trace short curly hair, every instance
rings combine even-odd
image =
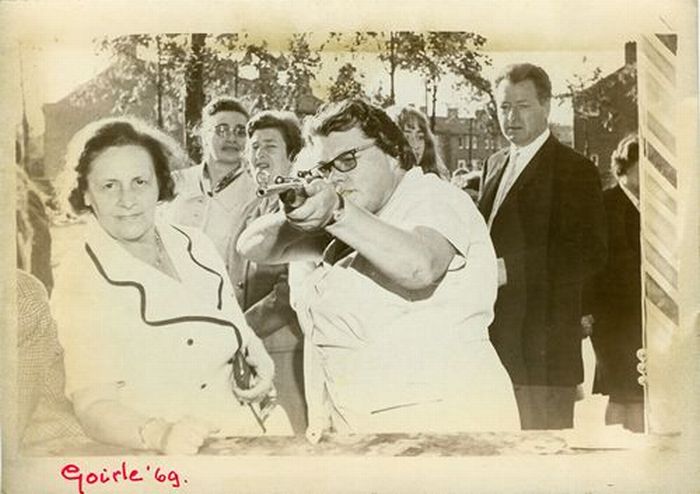
[[[403,132],[385,111],[361,98],[351,98],[336,102],[325,103],[312,118],[308,119],[305,126],[305,134],[307,138],[314,136],[327,136],[331,133],[347,131],[353,128],[359,128],[369,138],[373,139],[378,147],[386,154],[397,159],[402,169],[408,170],[416,166],[416,159],[413,151]]]
[[[618,176],[622,176],[626,175],[630,168],[639,161],[639,141],[636,134],[630,134],[622,139],[613,153],[612,158],[612,165],[614,173]]]
[[[232,112],[239,113],[245,116],[246,120],[250,118],[249,112],[241,101],[235,98],[228,96],[220,96],[211,100],[202,110],[202,121],[220,112]]]
[[[250,139],[255,131],[269,128],[276,129],[280,132],[285,142],[287,157],[292,161],[303,147],[303,141],[301,133],[301,126],[295,114],[291,112],[266,110],[256,114],[249,121],[246,128],[248,138]]]
[[[170,171],[182,167],[175,164],[176,159],[186,161],[184,154],[174,140],[143,122],[132,118],[109,118],[90,123],[76,134],[72,140],[66,156],[67,176],[63,178],[68,189],[67,200],[77,215],[93,209],[85,203],[84,195],[88,187],[88,177],[92,162],[108,148],[132,145],[143,147],[152,157],[159,192],[158,201],[168,201],[174,198],[175,186]]]

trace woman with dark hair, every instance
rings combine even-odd
[[[405,106],[399,109],[389,110],[393,119],[402,130],[412,149],[416,158],[417,164],[427,173],[433,173],[444,179],[449,179],[450,173],[444,164],[440,155],[435,137],[430,128],[427,117],[422,112],[411,106]]]
[[[69,151],[68,198],[76,213],[90,212],[84,244],[61,263],[65,268],[57,276],[54,304],[60,341],[65,350],[66,392],[86,433],[98,441],[171,454],[195,454],[207,437],[289,433],[289,426],[283,411],[261,406],[272,387],[274,365],[259,340],[249,328],[237,303],[222,260],[209,239],[198,230],[172,225],[158,219],[156,204],[174,197],[170,163],[181,155],[167,137],[136,120],[112,119],[94,122],[78,134]],[[235,380],[234,370],[250,370],[250,379]]]
[[[604,192],[608,231],[608,259],[606,264],[590,284],[587,293],[587,315],[582,318],[584,329],[590,334],[596,357],[596,367],[593,392],[609,396],[605,417],[606,424],[620,424],[634,432],[644,432],[644,392],[637,380],[637,349],[642,347],[641,279],[640,271],[641,257],[639,198],[639,143],[636,134],[622,138],[612,156],[612,168],[618,182],[616,186]]]
[[[383,110],[358,98],[325,105],[306,124],[307,147],[295,164],[295,171],[312,178],[304,187],[306,201],[257,218],[239,237],[238,247],[242,254],[259,263],[290,263],[290,299],[304,334],[304,373],[308,420],[307,438],[317,440],[326,432],[344,433],[411,432],[451,432],[471,430],[513,430],[518,426],[515,400],[509,378],[488,338],[488,325],[492,319],[497,287],[496,259],[486,226],[472,201],[457,188],[415,166],[415,157],[402,131]]]

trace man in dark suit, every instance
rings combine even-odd
[[[576,386],[584,380],[581,350],[580,306],[583,283],[604,264],[607,254],[605,220],[601,190],[597,170],[592,163],[555,139],[550,133],[548,125],[551,97],[551,84],[545,70],[530,63],[507,66],[495,81],[499,121],[503,133],[512,145],[490,157],[483,171],[479,207],[488,224],[498,259],[499,289],[494,321],[490,328],[491,339],[513,383],[523,429],[559,429],[572,427]]]

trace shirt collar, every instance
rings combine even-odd
[[[219,193],[226,188],[238,178],[245,171],[245,167],[243,164],[236,169],[230,171],[220,179],[216,185],[212,185],[211,178],[207,163],[205,162],[202,168],[200,179],[200,187],[202,192],[210,196]]]
[[[518,162],[524,165],[529,162],[544,144],[551,134],[551,133],[548,127],[534,140],[525,146],[519,147],[511,144],[510,150],[511,154],[518,152],[519,154]]]

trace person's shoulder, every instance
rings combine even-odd
[[[413,202],[420,202],[425,205],[429,206],[432,211],[444,210],[445,214],[468,215],[473,203],[469,195],[455,185],[433,174],[424,174],[415,178],[413,182],[412,187],[404,197]]]
[[[203,163],[186,168],[175,170],[171,172],[171,176],[175,185],[176,192],[180,194],[190,190],[197,190],[204,167]]]
[[[545,146],[549,146],[558,158],[557,162],[565,166],[583,165],[596,167],[595,166],[592,161],[573,148],[561,142],[555,137],[553,135],[545,142]]]
[[[48,293],[43,283],[31,274],[20,269],[16,269],[17,289],[17,297],[18,301],[23,300],[44,301],[48,301]]]

